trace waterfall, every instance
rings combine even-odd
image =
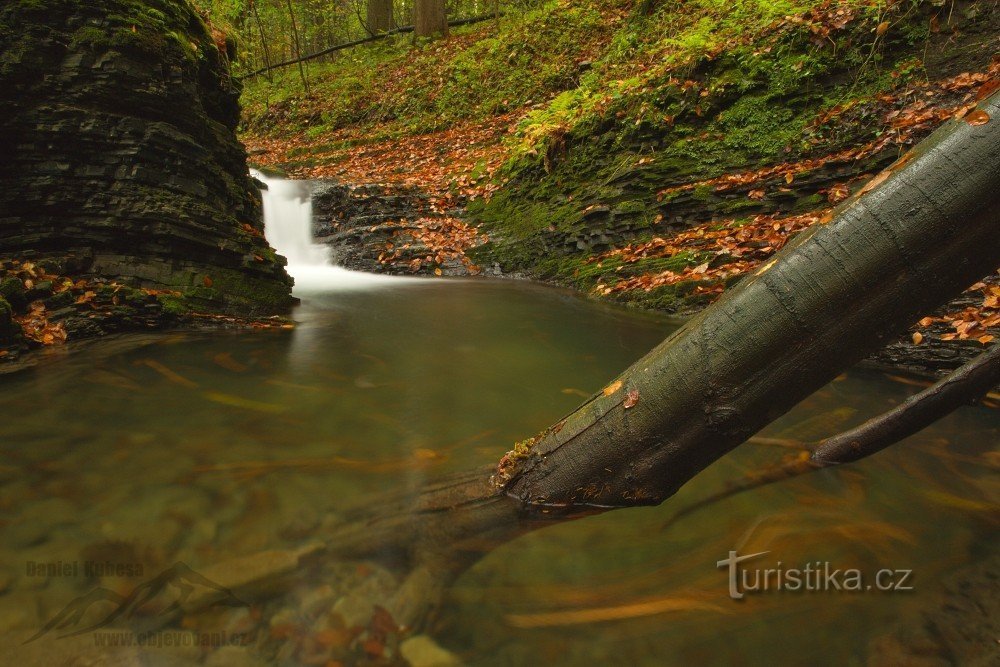
[[[330,250],[324,245],[315,243],[312,234],[311,182],[272,177],[251,169],[251,175],[266,185],[262,192],[265,232],[265,237],[274,249],[288,260],[287,271],[295,280],[295,291],[328,291],[350,289],[363,289],[411,280],[347,270],[333,265],[330,259]]]

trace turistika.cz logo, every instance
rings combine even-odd
[[[746,561],[766,555],[769,551],[741,555],[736,551],[729,551],[728,557],[717,562],[717,568],[728,568],[728,587],[730,597],[735,600],[743,599],[747,594],[757,594],[771,592],[840,592],[855,593],[876,592],[880,593],[913,591],[911,569],[879,569],[871,576],[856,568],[837,568],[827,561],[814,561],[802,567],[786,568],[780,560],[774,567],[758,568],[743,566]]]

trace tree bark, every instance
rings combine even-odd
[[[527,507],[572,512],[582,508],[611,508],[662,503],[686,481],[852,365],[881,347],[920,317],[1000,265],[1000,93],[979,105],[990,121],[980,124],[953,119],[879,176],[835,212],[833,219],[804,232],[770,261],[626,371],[603,392],[506,459],[496,478],[503,491]],[[979,123],[983,116],[976,111],[970,118]]]
[[[307,95],[309,94],[309,84],[305,73],[301,51],[299,35],[293,6],[290,0],[286,0],[286,2],[290,18],[295,50],[295,55],[304,89]]]
[[[414,31],[415,37],[446,37],[448,33],[448,24],[444,0],[414,0]]]
[[[574,518],[608,509],[660,503],[696,474],[930,311],[1000,265],[1000,118],[1000,92],[978,106],[991,120],[981,125],[953,119],[844,203],[827,222],[804,232],[772,260],[679,330],[567,417],[507,453],[488,480],[486,472],[474,472],[434,484],[418,499],[374,507],[351,519],[330,536],[330,553],[344,557],[378,556],[409,567],[432,559],[450,559],[457,571],[484,549],[556,518]]]
[[[393,19],[393,0],[368,0],[366,14],[366,28],[369,34],[373,36],[389,31],[395,27]]]

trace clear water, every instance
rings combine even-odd
[[[198,570],[235,556],[297,545],[322,531],[345,506],[390,490],[419,489],[428,478],[495,462],[511,443],[555,421],[673,330],[671,320],[592,302],[558,290],[526,284],[451,280],[357,282],[352,280],[302,287],[295,331],[239,333],[185,333],[101,342],[0,381],[0,637],[14,647],[95,582],[78,576],[30,577],[26,564],[76,561],[128,547],[146,566],[147,576],[178,560]],[[432,635],[469,664],[862,664],[872,644],[898,620],[934,602],[945,577],[996,546],[1000,417],[994,409],[970,406],[868,461],[742,494],[662,529],[676,509],[785,454],[782,448],[747,444],[717,463],[661,507],[619,511],[532,532],[488,554],[452,586]],[[790,567],[827,559],[838,567],[913,569],[913,591],[905,593],[767,593],[729,600],[725,573],[715,563],[737,547],[742,554],[766,550]],[[917,388],[876,373],[851,372],[806,401],[768,430],[767,435],[810,440],[834,432],[898,403]],[[138,655],[150,665],[164,655],[149,648]],[[54,652],[63,639],[38,640]]]

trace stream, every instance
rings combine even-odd
[[[291,549],[332,523],[347,504],[391,490],[418,490],[434,476],[496,462],[510,444],[556,421],[677,327],[672,319],[604,304],[558,289],[518,281],[397,278],[354,273],[329,265],[325,248],[312,243],[309,184],[257,176],[265,181],[266,237],[288,260],[300,299],[294,331],[177,333],[106,341],[0,380],[0,636],[18,645],[97,583],[123,594],[177,561],[198,571],[220,561],[269,549]],[[535,531],[487,554],[453,585],[430,633],[439,644],[467,664],[708,664],[816,664],[864,664],[898,622],[935,605],[946,578],[997,548],[999,411],[969,406],[871,459],[738,495],[664,527],[676,510],[789,453],[784,447],[746,444],[716,463],[660,507],[620,511]],[[767,429],[766,436],[813,441],[897,405],[920,386],[871,371],[855,370],[842,376]],[[801,568],[812,562],[857,569],[872,580],[878,570],[911,571],[900,590],[749,591],[741,602],[730,599],[727,569],[716,566],[732,552],[770,552],[747,564]],[[199,664],[214,651],[165,652],[153,647],[138,650],[141,664]],[[309,607],[290,595],[282,604],[306,626],[338,603],[331,599]],[[142,576],[88,573],[86,563],[141,564]],[[67,642],[50,633],[29,646]]]

